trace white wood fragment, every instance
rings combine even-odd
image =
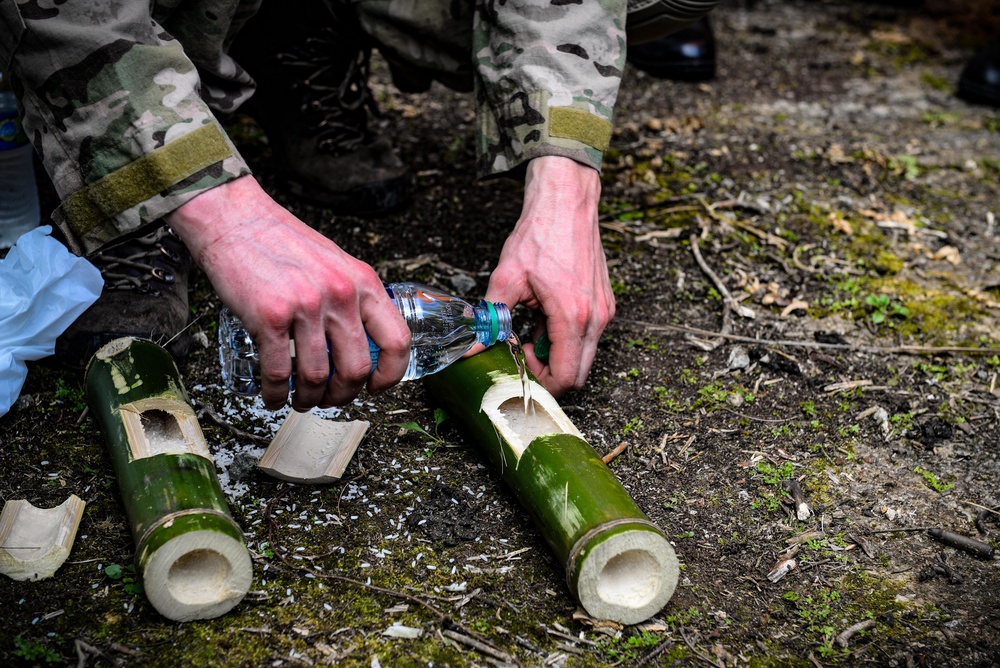
[[[423,634],[423,630],[419,628],[408,627],[398,623],[394,623],[381,634],[386,637],[402,638],[407,639],[413,639],[420,638]]]
[[[783,559],[785,558],[779,560],[767,575],[768,579],[775,583],[779,581],[783,578],[790,572],[796,568],[797,564],[795,559]]]
[[[76,495],[72,495],[59,506],[48,509],[40,509],[25,500],[10,500],[6,502],[0,517],[0,572],[16,580],[38,580],[51,577],[69,556],[86,503]]]
[[[366,421],[336,421],[324,419],[313,414],[291,411],[258,464],[258,468],[279,479],[297,483],[327,483],[339,480],[367,431],[370,423]]]

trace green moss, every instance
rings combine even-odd
[[[933,291],[924,291],[923,294],[916,295],[909,299],[904,298],[903,302],[910,314],[909,318],[896,326],[903,336],[911,336],[930,345],[976,345],[975,335],[971,332],[963,336],[955,337],[961,327],[980,322],[987,313],[985,308],[969,297]]]
[[[880,248],[877,253],[873,261],[873,265],[876,271],[883,275],[894,275],[899,273],[905,265],[904,260],[890,251]]]

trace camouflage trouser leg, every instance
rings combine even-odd
[[[404,90],[424,90],[432,78],[455,90],[471,90],[473,73],[472,56],[474,2],[470,0],[327,0],[335,12],[354,11],[365,32],[378,44],[380,50],[392,66],[395,82]],[[722,0],[628,0],[626,30],[629,43],[641,43],[674,32],[705,15]]]

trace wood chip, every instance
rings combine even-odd
[[[845,391],[861,387],[868,387],[873,385],[872,380],[856,380],[852,381],[847,381],[829,384],[823,387],[823,392],[832,392]]]
[[[405,626],[398,623],[393,623],[392,625],[382,632],[382,636],[387,637],[407,639],[416,639],[422,637],[423,633],[423,629]]]
[[[48,509],[37,508],[26,500],[10,500],[6,502],[0,517],[0,572],[16,580],[37,580],[51,577],[69,556],[85,506],[84,500],[72,494],[65,502],[56,507]]]
[[[767,575],[768,579],[773,582],[776,583],[785,577],[790,572],[796,568],[797,564],[795,559],[787,558],[781,558],[772,568]]]
[[[339,480],[370,425],[367,421],[340,422],[321,418],[311,413],[291,411],[257,465],[260,469],[277,478],[296,483],[327,483]]]

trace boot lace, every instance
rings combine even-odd
[[[367,83],[370,71],[370,48],[358,46],[352,49],[349,45],[353,42],[330,27],[325,27],[319,34],[307,38],[301,46],[277,54],[278,63],[285,67],[294,78],[293,89],[301,98],[300,110],[307,130],[316,136],[318,150],[335,155],[349,153],[358,149],[369,139],[367,126],[368,112],[377,117],[379,113]]]
[[[177,274],[184,262],[184,254],[188,252],[178,237],[169,227],[163,226],[153,233],[137,238],[96,254],[90,259],[100,271],[105,280],[105,290],[135,290],[159,296],[161,287],[172,285],[177,279]]]

